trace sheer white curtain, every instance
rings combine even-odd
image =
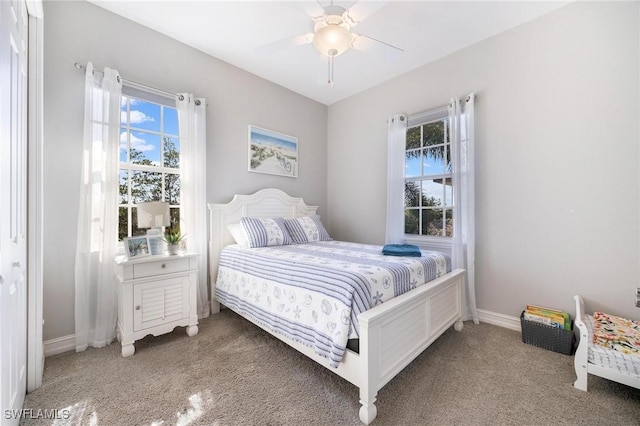
[[[475,186],[474,169],[474,104],[475,96],[472,92],[463,102],[456,98],[452,99],[449,106],[450,134],[452,150],[454,200],[454,232],[452,250],[452,258],[453,268],[466,268],[466,288],[465,295],[467,311],[463,319],[472,319],[477,325],[479,321],[476,307],[475,284],[475,209],[474,190]]]
[[[186,235],[188,250],[199,252],[198,265],[198,279],[197,310],[199,319],[209,316],[210,311],[207,280],[207,245],[206,188],[206,104],[205,99],[194,99],[193,95],[185,93],[176,96],[176,103],[178,112],[181,153],[180,165],[181,173],[181,232]]]
[[[84,351],[88,346],[103,347],[112,342],[116,334],[117,302],[114,260],[118,228],[118,160],[121,92],[122,86],[121,79],[116,70],[105,68],[103,72],[96,71],[88,62],[85,80],[85,103],[82,170],[75,265],[75,323],[76,351]]]
[[[387,204],[385,244],[400,244],[404,242],[404,168],[405,146],[407,123],[407,119],[406,115],[399,114],[388,118],[388,148],[387,171]]]

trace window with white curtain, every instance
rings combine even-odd
[[[475,114],[475,94],[471,93],[462,101],[456,97],[451,99],[449,105],[408,117],[406,127],[403,123],[405,116],[399,113],[388,119],[388,161],[387,214],[385,240],[387,244],[410,243],[425,249],[439,250],[451,255],[452,267],[466,270],[465,306],[464,319],[471,318],[478,324],[478,317],[475,299],[475,180],[474,176]],[[401,166],[404,153],[404,171]],[[404,180],[404,195],[401,186]]]
[[[121,120],[119,158],[119,215],[118,240],[134,235],[145,234],[146,229],[139,229],[137,225],[136,203],[150,201],[168,201],[170,205],[171,227],[180,223],[181,188],[180,167],[180,146],[178,118],[175,100],[137,89],[124,86],[121,104]]]
[[[452,180],[452,156],[448,112],[446,106],[436,110],[409,117],[406,135],[405,156],[404,231],[407,238],[417,237],[423,239],[450,239],[453,234],[453,222],[454,192]]]

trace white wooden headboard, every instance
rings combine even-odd
[[[209,261],[212,302],[212,312],[217,304],[213,299],[215,282],[217,277],[220,251],[227,245],[235,243],[227,227],[230,224],[239,223],[242,217],[258,217],[263,218],[276,217],[291,218],[315,215],[319,206],[309,206],[299,197],[293,197],[276,188],[267,188],[250,195],[235,195],[229,203],[216,204],[208,203],[210,224],[209,247]]]

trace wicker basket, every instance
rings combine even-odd
[[[571,321],[571,330],[566,330],[524,319],[524,310],[520,316],[522,332],[522,342],[566,355],[572,355],[574,348],[575,337],[573,331],[573,321]]]

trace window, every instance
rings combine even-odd
[[[405,234],[435,237],[451,237],[453,233],[453,189],[452,182],[451,149],[447,111],[443,110],[434,113],[430,113],[417,118],[410,117],[406,134],[405,171],[405,188],[404,205]]]
[[[128,89],[124,87],[121,105],[121,121],[119,163],[119,221],[118,240],[134,235],[144,234],[147,230],[137,228],[137,211],[136,204],[147,201],[168,201],[170,205],[171,227],[180,222],[180,146],[178,126],[178,114],[172,99],[161,97],[138,90]]]

